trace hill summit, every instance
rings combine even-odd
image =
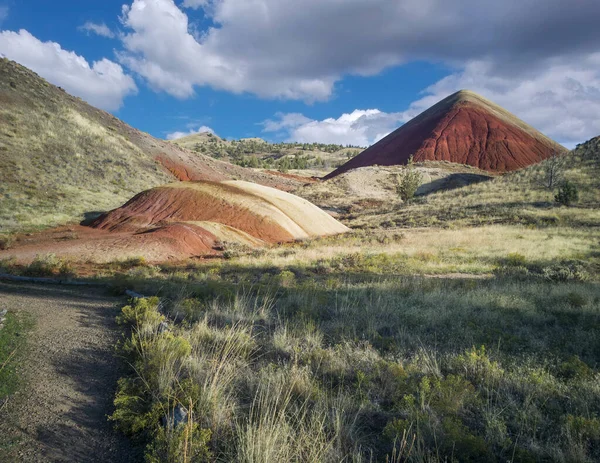
[[[446,161],[473,166],[491,172],[504,172],[516,170],[539,162],[549,157],[554,153],[561,154],[567,152],[565,148],[547,137],[506,110],[477,94],[467,90],[462,90],[451,95],[422,113],[330,174],[325,178],[330,178],[354,168],[376,165],[388,166],[406,164],[412,155],[415,162],[434,161]]]

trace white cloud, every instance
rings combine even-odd
[[[166,140],[174,140],[182,138],[188,136],[201,133],[210,133],[215,134],[214,130],[207,126],[201,126],[201,127],[184,132],[178,131],[167,134]]]
[[[114,32],[112,32],[108,26],[104,23],[97,24],[89,21],[83,25],[79,27],[79,29],[88,33],[93,33],[100,36],[108,38],[114,38],[115,36]]]
[[[25,30],[19,32],[5,31],[0,32],[0,52],[10,59],[14,60],[38,73],[52,83],[62,87],[70,93],[79,96],[93,105],[108,110],[116,110],[121,106],[125,97],[137,93],[137,88],[133,79],[124,73],[122,67],[118,64],[106,59],[94,62],[91,66],[84,58],[71,51],[64,50],[57,42],[42,42]]]
[[[278,132],[282,130],[287,130],[296,128],[312,121],[312,120],[305,116],[299,113],[278,113],[274,115],[279,120],[268,120],[264,121],[259,125],[263,125],[263,132]]]
[[[310,143],[314,142],[362,146],[368,146],[378,141],[397,128],[401,123],[405,122],[405,115],[401,113],[386,113],[377,109],[361,110],[356,109],[351,113],[342,114],[339,118],[329,118],[319,121],[310,119],[300,114],[276,114],[277,120],[267,120],[262,123],[265,132],[277,131],[286,136],[288,141],[305,142]]]
[[[130,31],[122,36],[124,50],[118,54],[121,62],[145,78],[154,89],[164,91],[178,98],[186,98],[194,95],[194,86],[207,85],[236,93],[251,92],[263,97],[280,97],[293,99],[322,100],[330,96],[336,76],[318,76],[309,69],[302,73],[295,69],[287,69],[287,64],[292,57],[280,54],[269,56],[256,56],[244,42],[243,37],[222,36],[219,31],[226,30],[236,34],[246,32],[235,29],[210,28],[197,40],[198,35],[190,25],[187,15],[176,6],[173,0],[135,0],[132,5],[123,7],[122,23]],[[212,20],[228,22],[228,18],[221,13],[221,6],[229,7],[223,3],[211,5],[218,11]],[[249,13],[246,3],[241,3],[242,14]],[[248,20],[253,21],[251,14]],[[236,16],[235,21],[242,18]],[[235,43],[229,43],[232,38]]]
[[[194,33],[187,16],[172,0],[134,0],[131,6],[124,7],[122,21],[129,31],[124,40],[126,52],[122,54],[123,61],[147,78],[156,88],[180,97],[191,96],[194,85],[206,85],[235,92],[250,92],[262,96],[314,100],[323,100],[331,96],[335,82],[347,74],[372,75],[385,68],[416,59],[437,60],[460,65],[468,60],[482,59],[491,55],[507,69],[529,67],[549,57],[570,55],[599,49],[600,31],[596,23],[600,8],[598,0],[579,0],[576,9],[566,0],[508,0],[493,4],[476,0],[460,0],[450,3],[440,0],[302,0],[185,0],[181,6],[201,9],[214,25],[198,34]]]
[[[0,6],[0,25],[8,16],[9,12],[9,8],[6,6]]]

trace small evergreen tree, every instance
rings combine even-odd
[[[397,176],[398,185],[397,186],[397,193],[403,201],[407,201],[413,198],[422,181],[422,174],[414,168],[413,159],[413,155],[409,159],[407,167],[404,169],[403,173]]]
[[[555,201],[561,205],[570,206],[574,202],[576,202],[579,198],[579,194],[576,186],[571,182],[565,181],[558,191],[555,197]]]

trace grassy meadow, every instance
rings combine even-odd
[[[597,361],[600,354],[600,286],[585,275],[570,272],[556,276],[504,275],[483,279],[386,276],[350,279],[341,271],[322,278],[299,279],[290,269],[274,275],[267,284],[237,285],[226,278],[208,278],[203,285],[173,274],[162,281],[162,302],[155,298],[138,300],[123,309],[121,319],[126,331],[119,351],[132,366],[131,376],[121,379],[113,419],[122,431],[148,441],[147,461],[229,461],[252,462],[289,461],[595,461],[600,440],[600,393]]]
[[[495,224],[522,225],[537,227],[551,226],[566,227],[597,227],[600,219],[600,140],[592,139],[561,158],[559,180],[552,187],[548,188],[547,172],[551,161],[546,161],[522,170],[507,174],[489,181],[477,183],[450,191],[440,191],[413,199],[409,204],[399,208],[394,205],[347,215],[345,219],[355,228],[433,227],[446,228]],[[579,191],[579,201],[571,207],[558,207],[554,200],[558,187],[565,180],[573,182]]]

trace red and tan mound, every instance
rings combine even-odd
[[[349,230],[329,215],[308,201],[277,189],[242,181],[219,182],[179,182],[158,187],[142,192],[121,207],[101,216],[89,227],[80,226],[63,238],[64,230],[48,232],[20,241],[11,251],[0,251],[0,258],[14,256],[20,262],[29,262],[37,255],[51,253],[71,259],[103,263],[135,257],[144,257],[149,261],[180,260],[192,257],[217,255],[234,244],[254,248],[274,243],[287,242],[305,238],[343,233]]]
[[[446,98],[410,121],[333,172],[325,178],[331,178],[351,169],[374,165],[390,166],[406,164],[412,154],[415,162],[434,161],[445,161],[473,166],[491,172],[504,172],[516,170],[540,162],[555,153],[561,154],[567,152],[566,148],[553,141],[499,106],[470,91],[460,91]]]
[[[193,222],[211,222],[231,227],[255,238],[270,243],[291,241],[308,237],[342,233],[348,229],[326,213],[302,198],[268,187],[241,181],[217,182],[180,182],[151,189],[139,194],[123,206],[104,215],[94,222],[94,227],[115,232],[134,232],[157,227],[170,223]]]

